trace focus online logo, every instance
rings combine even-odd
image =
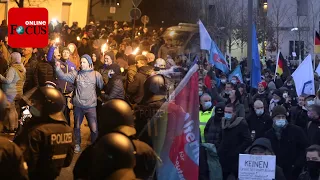
[[[47,32],[47,25],[46,21],[25,21],[25,26],[14,24],[10,25],[11,27],[11,29],[10,34],[14,34],[15,32],[20,35],[24,34],[24,33],[28,35],[35,34],[35,35],[46,34]]]
[[[45,8],[11,8],[8,13],[8,43],[11,47],[15,48],[30,47],[38,48],[42,48],[48,45],[48,36],[49,32],[48,23],[48,10]]]

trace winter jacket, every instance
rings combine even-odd
[[[237,175],[238,173],[238,168],[239,154],[244,152],[245,151],[247,147],[249,147],[251,143],[251,139],[248,126],[244,118],[242,117],[238,117],[233,120],[229,121],[224,118],[222,118],[222,140],[219,148],[218,151],[219,156],[221,165],[224,173],[232,173]]]
[[[320,145],[320,121],[318,120],[312,120],[314,121],[309,121],[308,125],[307,126],[307,134],[309,142],[309,143],[313,145],[314,144]]]
[[[269,139],[272,145],[272,149],[277,157],[277,165],[281,167],[287,179],[289,180],[297,178],[303,167],[305,162],[305,150],[309,145],[307,137],[303,131],[300,127],[293,125],[289,124],[281,131],[281,137],[282,138],[278,139],[274,127],[266,132],[265,137]]]
[[[133,102],[138,103],[141,101],[144,95],[144,83],[149,76],[150,76],[153,69],[152,67],[148,66],[144,66],[140,68],[139,68],[137,73],[134,78],[134,81],[129,84],[128,83],[128,88],[127,90],[129,95],[130,95]]]
[[[253,110],[250,115],[246,118],[249,128],[250,132],[255,131],[255,135],[254,139],[258,139],[259,138],[264,137],[265,133],[270,129],[272,128],[273,122],[272,118],[266,112],[260,116],[257,116],[255,112]]]
[[[291,118],[290,123],[300,127],[304,130],[306,130],[309,118],[307,114],[307,110],[302,108],[303,107],[298,106],[296,107],[292,107],[290,111]]]
[[[258,101],[258,99],[262,101],[265,107],[265,110],[269,110],[269,104],[272,97],[270,96],[268,91],[263,91],[265,92],[261,94],[257,93],[252,97],[252,103],[254,103],[257,99]]]
[[[71,93],[74,89],[75,88],[73,83],[75,82],[70,82],[61,78],[56,74],[55,82],[57,86],[57,87],[63,94],[67,94]],[[60,60],[56,60],[61,63],[59,68],[63,71],[62,72],[67,74],[73,71],[74,68],[74,71],[76,67],[71,61],[67,60],[66,61]]]
[[[103,80],[101,74],[98,72],[91,70],[86,71],[82,70],[78,72],[74,70],[68,73],[64,73],[60,68],[61,67],[56,67],[55,71],[56,71],[58,78],[59,78],[75,85],[75,88],[73,100],[73,105],[80,108],[89,108],[96,107],[97,105],[97,98],[96,89],[97,87],[100,91],[103,87]]]
[[[11,65],[6,74],[5,77],[1,75],[0,76],[0,81],[2,84],[2,88],[7,97],[9,102],[13,102],[16,99],[18,99],[22,97],[23,93],[23,88],[26,77],[26,70],[23,66],[22,64],[14,64],[12,65]]]
[[[205,142],[208,143],[214,144],[216,148],[219,148],[221,140],[221,130],[222,132],[221,123],[221,117],[214,116],[210,118],[205,127],[204,132]]]
[[[134,77],[137,73],[138,69],[137,69],[136,65],[131,65],[128,67],[127,78],[127,83],[129,84],[133,82],[134,81]]]
[[[105,93],[105,97],[103,97],[107,100],[116,99],[123,99],[124,101],[124,89],[122,77],[118,75],[113,77],[109,80],[107,85],[104,88]]]
[[[241,101],[244,106],[245,112],[245,114],[249,114],[250,112],[250,107],[252,103],[252,99],[251,95],[246,93],[247,94],[243,94],[241,97]]]
[[[54,82],[55,81],[54,74],[53,66],[47,62],[43,61],[42,61],[37,64],[36,69],[34,75],[35,85],[38,86],[44,86],[46,81],[50,81]]]
[[[219,160],[219,159],[215,145],[210,143],[203,143],[200,145],[200,149],[199,168],[199,180],[220,180],[224,179],[221,177],[223,176],[221,166]]]
[[[236,115],[236,117],[242,117],[244,118],[246,114],[245,115],[245,110],[244,105],[237,100],[237,101],[234,102],[234,104],[236,111],[235,109]],[[230,104],[230,99],[226,102],[219,102],[217,105],[217,106],[220,105],[218,106],[222,105],[224,106],[228,104],[229,102]]]
[[[299,176],[298,180],[319,180],[320,178],[320,176],[315,178],[311,178],[310,173],[306,170],[307,171],[303,171]]]
[[[29,57],[24,57],[22,58],[22,62],[26,70],[26,78],[24,86],[23,91],[26,92],[31,89],[35,87],[36,86],[35,84],[34,77],[34,73],[36,69],[37,63],[38,63],[35,57],[36,56],[27,56]]]

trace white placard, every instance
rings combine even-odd
[[[276,156],[266,155],[256,155],[244,154],[240,154],[239,157],[239,180],[271,180],[275,179],[276,160]]]

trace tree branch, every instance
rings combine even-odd
[[[92,4],[91,7],[92,8],[96,5],[100,3],[100,0],[98,0],[98,1]]]

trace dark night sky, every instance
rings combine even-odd
[[[150,25],[162,26],[160,25],[163,20],[166,26],[176,25],[180,22],[187,22],[194,23],[197,21],[200,8],[199,6],[200,6],[199,0],[142,0],[141,4],[139,6],[142,12],[142,15],[146,15],[150,17]]]

